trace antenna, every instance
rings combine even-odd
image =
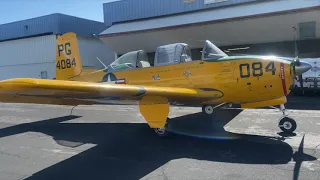
[[[105,67],[103,68],[107,68],[107,67],[98,57],[96,57],[99,62]]]
[[[104,69],[107,69],[109,67],[107,66],[97,57],[96,58],[104,67]],[[88,74],[92,74],[100,71],[102,70],[99,70],[91,72]]]

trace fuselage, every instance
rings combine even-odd
[[[168,87],[179,87],[197,89],[213,89],[222,92],[222,96],[209,102],[212,103],[234,102],[241,103],[260,102],[279,98],[288,95],[294,79],[294,72],[291,60],[277,57],[253,56],[230,56],[217,59],[207,60],[195,60],[188,62],[178,64],[154,67],[140,68],[118,71],[109,72],[105,70],[94,71],[92,70],[84,70],[82,74],[71,79],[75,81],[80,81],[106,83],[123,83],[133,85],[144,85]]]

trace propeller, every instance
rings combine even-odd
[[[298,56],[296,57],[295,57],[293,61],[294,69],[295,76],[299,77],[298,78],[301,90],[303,89],[303,79],[302,74],[306,72],[312,68],[312,67],[309,63],[301,61],[300,60]]]
[[[297,66],[300,66],[301,64],[300,60],[298,56],[296,56],[293,61],[295,62],[293,63]]]
[[[297,67],[301,66],[301,62],[298,56],[296,56],[293,61],[295,67],[296,67],[299,66]],[[303,79],[302,74],[298,74],[300,75],[297,75],[301,90],[302,88],[303,90]]]

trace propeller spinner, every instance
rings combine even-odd
[[[306,72],[312,68],[312,66],[310,64],[303,61],[299,61],[301,60],[297,57],[293,60],[295,76],[298,76],[299,84],[300,84],[300,88],[304,87],[303,86],[303,82],[302,78],[303,80],[302,74]]]
[[[300,60],[297,56],[294,60],[295,71],[295,75],[297,76],[301,75],[311,69],[312,67],[309,63],[302,61],[300,61]]]

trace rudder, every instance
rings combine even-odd
[[[82,71],[82,63],[80,57],[76,33],[70,32],[65,34],[64,34],[57,39],[56,42],[56,79],[59,80],[65,80],[80,75]]]

